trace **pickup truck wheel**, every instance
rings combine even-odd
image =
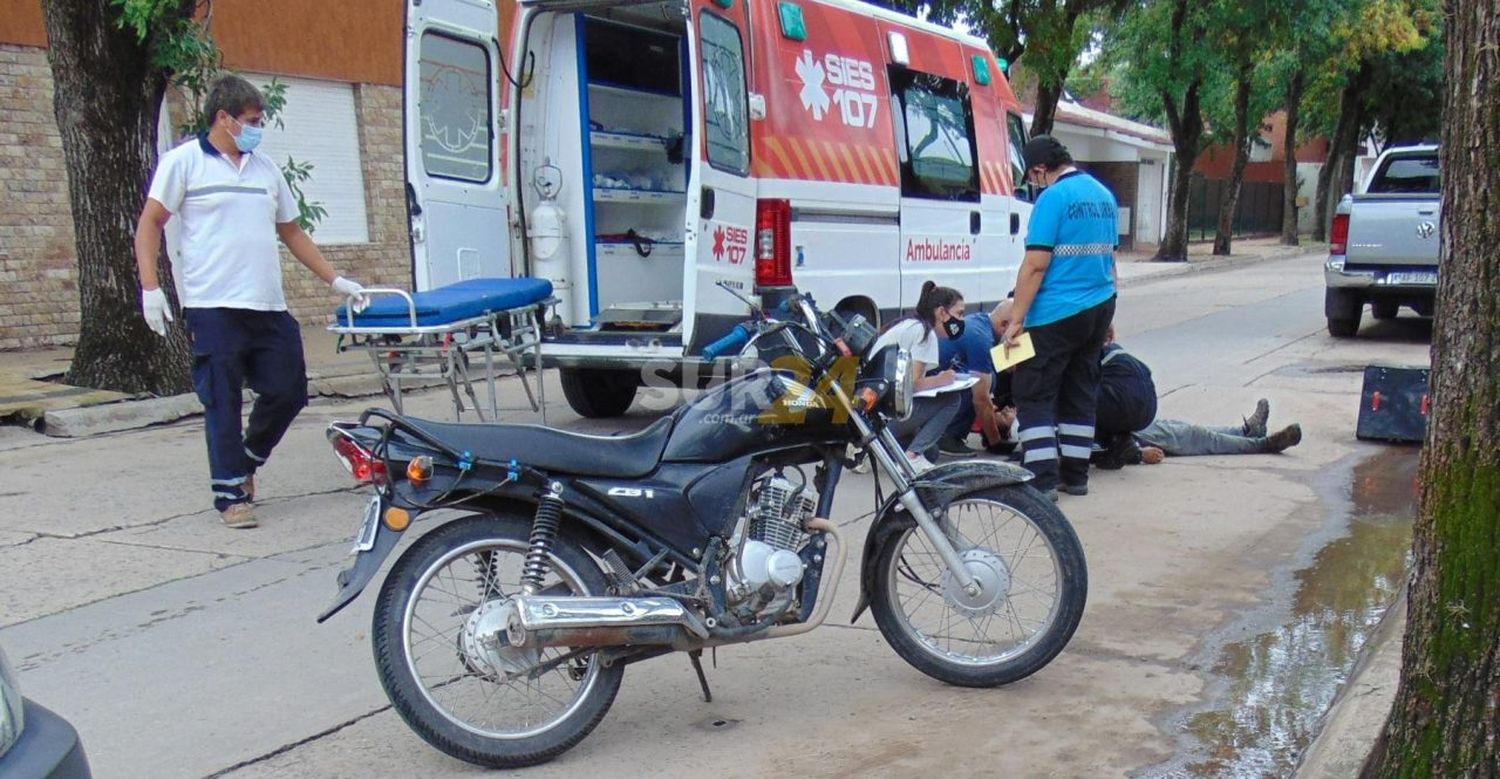
[[[1372,304],[1372,311],[1373,315],[1376,320],[1391,320],[1397,318],[1400,307],[1399,303],[1395,301],[1374,301]]]
[[[1326,289],[1325,294],[1325,315],[1327,319],[1327,328],[1330,335],[1339,338],[1354,337],[1358,331],[1362,313],[1363,301],[1359,296],[1340,289]]]
[[[564,395],[570,407],[581,416],[589,418],[604,418],[622,416],[634,402],[639,382],[637,374],[631,371],[577,368],[571,369],[560,369],[560,381]]]

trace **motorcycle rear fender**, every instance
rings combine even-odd
[[[956,499],[987,488],[1023,483],[1033,478],[1028,470],[1010,463],[988,460],[970,460],[939,465],[923,473],[915,486],[924,506],[937,515]],[[855,623],[868,607],[875,582],[876,563],[885,545],[891,543],[906,530],[915,526],[915,520],[898,504],[899,495],[892,495],[879,510],[868,531],[863,549],[860,578],[860,596],[850,623]]]

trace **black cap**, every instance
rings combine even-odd
[[[1039,165],[1052,168],[1072,159],[1068,151],[1061,142],[1049,135],[1038,135],[1029,140],[1023,148],[1022,157],[1028,171]]]

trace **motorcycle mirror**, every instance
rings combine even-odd
[[[750,298],[728,284],[727,280],[721,279],[715,283],[722,289],[743,301],[750,309],[757,318],[765,318],[764,312],[759,305]]]

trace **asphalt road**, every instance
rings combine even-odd
[[[1307,442],[1284,455],[1170,460],[1164,465],[1095,473],[1091,495],[1062,503],[1085,545],[1091,576],[1089,607],[1071,647],[1044,671],[1012,687],[982,691],[947,688],[910,669],[885,645],[869,616],[850,626],[857,564],[848,565],[829,625],[805,636],[720,650],[709,675],[716,699],[704,704],[686,657],[670,656],[631,667],[610,715],[580,747],[528,776],[646,775],[910,775],[1117,776],[1158,764],[1195,746],[1173,727],[1173,714],[1211,694],[1213,653],[1239,615],[1276,600],[1279,576],[1330,528],[1327,482],[1376,449],[1353,439],[1360,366],[1377,359],[1426,364],[1430,326],[1416,319],[1367,325],[1362,339],[1336,342],[1322,331],[1321,257],[1308,256],[1231,270],[1146,281],[1123,290],[1116,320],[1121,341],[1154,368],[1164,415],[1222,424],[1237,423],[1259,397],[1271,398],[1273,427],[1298,419]],[[28,694],[76,723],[100,777],[459,776],[478,772],[427,747],[389,709],[372,667],[368,636],[374,589],[325,626],[312,621],[329,601],[364,499],[329,452],[321,433],[328,420],[353,416],[364,403],[317,404],[304,413],[259,480],[261,529],[226,531],[208,509],[201,424],[190,422],[84,440],[54,441],[14,428],[0,432],[0,638]],[[873,501],[867,477],[853,477],[841,488],[834,517],[857,548]],[[626,420],[584,423],[558,402],[551,421],[596,432],[639,427],[670,399],[646,398]],[[417,399],[408,410],[445,414],[442,395]],[[519,390],[509,384],[502,400],[519,408]]]

